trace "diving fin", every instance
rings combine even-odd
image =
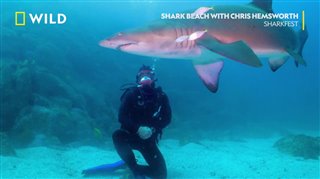
[[[224,62],[222,61],[218,61],[218,62],[207,64],[194,64],[194,66],[199,76],[205,85],[210,91],[214,93],[218,91],[219,77],[220,73],[223,67]]]
[[[119,169],[123,169],[126,168],[126,165],[124,161],[122,160],[119,161],[114,163],[101,165],[94,167],[83,170],[82,173],[85,176],[89,176],[102,174],[111,173]]]
[[[258,67],[262,66],[262,64],[257,56],[249,46],[243,41],[238,41],[231,43],[227,43],[229,44],[219,42],[218,40],[206,35],[206,36],[197,40],[197,44],[198,44],[204,47],[213,52],[225,57],[253,67]]]

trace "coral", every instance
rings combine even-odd
[[[90,122],[92,120],[83,110],[76,108],[69,109],[60,104],[54,104],[57,106],[52,105],[51,107],[38,106],[36,105],[24,110],[21,114],[21,116],[17,121],[15,126],[13,130],[13,138],[17,141],[16,146],[26,146],[32,143],[41,143],[45,144],[42,139],[51,139],[55,138],[55,144],[60,144],[58,143],[66,144],[77,140],[80,141],[90,138],[94,138],[94,134]]]
[[[56,109],[56,111],[52,113],[50,126],[51,132],[50,130],[51,135],[56,136],[63,144],[72,142],[77,140],[79,141],[83,140],[87,138],[93,138],[93,130],[92,130],[90,122],[91,120],[87,113],[82,110],[78,108],[74,108],[69,111],[64,110],[60,108],[61,109]]]
[[[0,89],[2,97],[1,105],[2,109],[0,118],[1,126],[1,130],[7,133],[12,141],[12,145],[22,147],[30,145],[47,145],[46,141],[50,140],[50,143],[61,144],[67,144],[78,141],[97,139],[103,141],[106,131],[109,132],[118,126],[117,117],[111,98],[118,98],[118,95],[108,97],[108,104],[104,100],[105,94],[114,94],[113,90],[117,92],[119,90],[113,86],[114,82],[109,80],[109,70],[113,69],[113,66],[106,66],[111,69],[99,68],[106,65],[105,59],[100,58],[92,64],[92,59],[98,56],[92,56],[95,46],[89,47],[78,42],[78,38],[68,37],[71,35],[62,30],[55,29],[53,34],[43,31],[41,27],[27,30],[23,28],[18,29],[12,26],[12,18],[3,19],[3,40],[7,43],[0,49],[2,53],[0,71],[3,77],[0,83]],[[101,130],[98,133],[94,128]],[[112,134],[107,134],[108,138]],[[113,80],[117,82],[118,78]]]
[[[48,128],[49,124],[48,118],[50,114],[50,110],[48,108],[41,106],[28,106],[30,107],[25,107],[20,113],[20,114],[15,123],[15,125],[11,133],[15,143],[15,146],[21,147],[26,146],[33,141],[37,133],[47,133]]]
[[[320,137],[314,137],[303,135],[289,135],[291,136],[284,137],[275,142],[274,147],[275,147],[280,151],[294,156],[298,156],[302,157],[306,159],[319,159],[320,151]]]
[[[2,91],[3,99],[2,103],[3,107],[1,114],[2,131],[6,131],[10,133],[10,138],[12,138],[15,146],[23,147],[32,144],[38,145],[41,144],[47,145],[43,140],[52,139],[58,143],[66,144],[76,141],[80,141],[92,139],[96,139],[94,131],[94,127],[104,130],[110,125],[109,121],[105,119],[109,115],[115,118],[115,114],[110,115],[103,100],[102,93],[87,85],[76,82],[74,86],[66,81],[63,76],[61,77],[51,72],[48,68],[41,66],[34,60],[30,60],[18,61],[6,59],[1,67],[1,72],[4,72],[4,80],[1,81],[0,90]]]
[[[2,93],[2,103],[3,109],[1,112],[1,119],[2,126],[1,131],[9,131],[13,127],[18,114],[20,110],[24,108],[25,106],[29,106],[32,102],[32,93],[33,88],[32,83],[32,73],[33,68],[32,61],[27,60],[17,63],[10,59],[5,59],[7,60],[3,60],[3,66],[1,67],[1,71],[3,75],[3,79],[0,86],[0,90]]]

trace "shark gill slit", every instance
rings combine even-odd
[[[187,49],[189,45],[189,40],[185,40],[187,41],[185,49],[186,48]],[[186,35],[189,35],[189,28],[186,28]]]
[[[188,40],[188,44],[187,49],[191,49],[192,43],[192,41],[189,42]],[[189,36],[192,32],[192,27],[187,29],[188,34]]]
[[[188,44],[187,49],[191,49],[190,48],[192,44],[192,41],[189,41]],[[189,27],[187,33],[188,31],[188,35],[192,34],[191,31],[192,33],[192,29],[190,28]]]
[[[176,28],[174,28],[175,34],[176,34],[175,39],[178,39],[179,35],[178,34],[178,29]],[[175,41],[175,48],[177,48],[178,44],[179,43]]]
[[[186,49],[189,43],[189,40],[187,38],[185,45],[184,43],[184,47],[182,48]],[[185,35],[189,36],[188,35],[188,28],[184,28]]]
[[[192,41],[189,49],[190,49],[190,50],[194,48],[195,41]]]
[[[190,44],[190,49],[189,47],[190,50],[194,47],[195,41],[192,41]],[[191,27],[190,35],[191,34],[193,34],[191,33],[195,31],[194,28],[195,27]]]
[[[182,46],[183,50],[188,44],[188,39],[182,42],[183,43]],[[187,30],[186,28],[182,28],[183,34],[184,35],[188,35]]]
[[[180,32],[179,37],[183,35],[183,31],[182,28],[179,28],[180,31],[178,32]],[[183,42],[180,42],[179,44],[179,48],[182,48],[183,44]]]
[[[180,28],[176,28],[177,32],[177,37],[178,39],[181,35],[181,29]],[[177,48],[179,48],[181,46],[181,42],[178,42],[177,44]]]
[[[191,49],[193,42],[194,41],[190,41],[188,48],[189,49]],[[193,30],[192,26],[190,29],[189,27],[189,34],[191,35]]]

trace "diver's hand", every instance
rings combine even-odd
[[[144,126],[140,126],[137,132],[137,133],[141,139],[145,140],[151,137],[152,135],[152,129],[150,127]]]

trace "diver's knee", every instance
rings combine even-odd
[[[154,173],[155,177],[153,178],[160,179],[166,179],[167,177],[167,171],[166,167],[160,167],[159,169],[158,167]]]
[[[125,131],[118,129],[120,130],[116,130],[112,135],[112,138],[114,142],[116,142],[124,140],[128,137],[128,135]]]
[[[123,135],[121,130],[115,130],[117,131],[113,132],[112,137],[113,141],[119,141],[119,139],[123,138]]]
[[[166,179],[167,177],[167,171],[162,171],[158,173],[157,174],[155,178],[158,179]]]

